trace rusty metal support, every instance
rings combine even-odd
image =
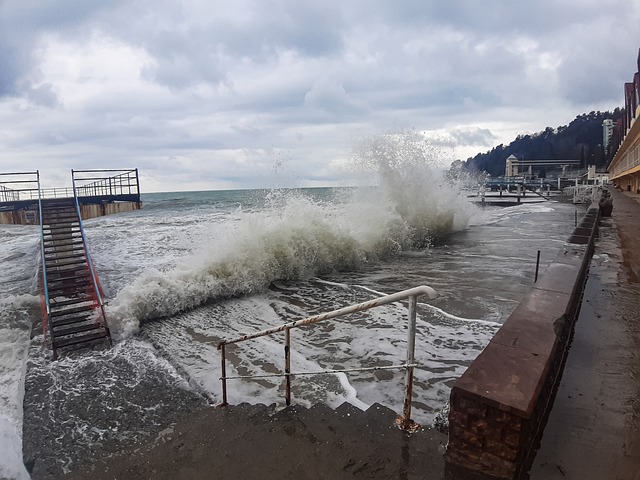
[[[354,313],[403,300],[413,295],[425,295],[430,299],[435,298],[436,293],[433,288],[426,286],[419,286],[417,287],[381,297],[370,301],[357,304],[289,323],[231,339],[221,341],[218,345],[227,345],[244,341],[264,336],[283,331],[289,328],[294,328],[315,323],[347,314]]]
[[[409,317],[407,355],[406,365],[340,370],[328,370],[320,372],[307,372],[295,373],[300,375],[311,374],[322,374],[352,371],[360,371],[397,368],[406,368],[405,393],[403,416],[399,418],[398,425],[405,430],[414,431],[420,426],[410,419],[414,364],[416,323],[417,296],[425,295],[430,299],[435,298],[436,292],[429,286],[419,286],[369,301],[321,314],[242,336],[227,340],[222,340],[218,345],[222,358],[222,377],[221,375],[223,401],[221,405],[227,405],[227,397],[226,380],[237,378],[259,378],[275,376],[282,376],[282,374],[231,376],[227,377],[225,362],[225,346],[285,331],[285,364],[284,375],[286,379],[286,403],[289,407],[291,400],[291,380],[290,343],[290,329],[311,324],[345,315],[358,312],[408,299],[409,307]]]
[[[221,371],[222,393],[222,403],[218,406],[224,406],[228,405],[227,401],[226,368],[226,363],[225,346],[226,345],[222,344],[218,347],[221,351]]]
[[[285,369],[286,385],[285,389],[286,405],[290,407],[291,401],[291,390],[290,359],[290,330],[289,328],[285,330],[285,344],[284,348],[285,354]]]
[[[409,322],[407,336],[407,365],[405,377],[405,394],[403,408],[402,428],[410,430],[413,423],[410,417],[411,413],[411,406],[413,387],[413,373],[414,367],[415,345],[416,317],[417,297],[413,295],[409,297]]]

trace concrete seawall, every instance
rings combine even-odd
[[[81,215],[83,220],[129,211],[138,210],[141,208],[141,202],[131,202],[127,201],[125,202],[117,202],[97,204],[80,205]]]
[[[568,240],[538,281],[477,358],[456,382],[451,393],[449,421],[449,441],[446,456],[446,478],[491,478],[514,479],[527,470],[533,458],[534,449],[546,422],[563,368],[574,326],[580,307],[582,293],[595,241],[600,215],[598,203],[594,202]]]
[[[31,202],[16,202],[15,208],[5,211],[0,211],[0,224],[31,225],[39,225],[38,204],[36,200]],[[81,215],[83,220],[117,213],[141,209],[141,202],[137,201],[119,201],[112,202],[85,204],[80,204]]]

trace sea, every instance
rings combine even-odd
[[[0,384],[0,478],[54,478],[98,456],[133,447],[171,431],[171,424],[203,407],[221,403],[221,360],[217,342],[422,285],[430,286],[438,293],[434,299],[418,298],[418,306],[412,419],[427,426],[447,404],[452,385],[484,347],[533,284],[538,254],[542,273],[572,231],[576,212],[585,210],[559,198],[502,207],[472,205],[464,188],[440,172],[414,163],[409,166],[386,163],[375,186],[349,187],[142,193],[143,209],[84,221],[91,256],[108,301],[107,314],[115,345],[73,350],[54,362],[42,332],[40,298],[38,291],[39,229],[32,226],[0,225]],[[408,314],[406,302],[400,302],[291,331],[291,371],[300,373],[397,365],[406,361]],[[404,370],[387,369],[293,376],[292,403],[308,406],[321,402],[335,408],[345,401],[363,409],[377,402],[402,413]],[[273,376],[284,369],[283,333],[227,347],[227,376],[257,377],[228,380],[228,402],[285,406],[283,377]]]

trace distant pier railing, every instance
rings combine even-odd
[[[73,191],[77,197],[126,197],[128,200],[139,201],[140,190],[139,187],[138,170],[137,169],[103,170],[72,170]]]
[[[55,199],[76,199],[81,209],[82,219],[90,218],[139,209],[141,205],[138,169],[117,169],[72,170],[72,183],[71,187],[49,188],[41,188],[39,171],[29,172],[0,173],[0,224],[38,224],[39,201]]]
[[[16,202],[24,200],[36,200],[39,198],[38,191],[39,193],[38,183],[39,177],[38,170],[34,172],[24,172],[0,173],[0,202]]]

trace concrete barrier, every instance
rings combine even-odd
[[[449,440],[446,455],[446,477],[458,479],[487,478],[515,479],[528,470],[535,454],[535,448],[546,422],[561,375],[575,321],[578,315],[587,272],[594,247],[600,215],[597,201],[595,201],[553,261],[482,352],[453,386],[450,399],[449,428]]]
[[[141,209],[141,202],[131,201],[120,201],[118,202],[112,202],[80,205],[81,216],[83,220],[113,214]],[[4,211],[0,211],[0,224],[33,225],[39,225],[38,202],[26,206],[18,205],[13,209]]]
[[[132,202],[127,201],[123,202],[116,202],[97,204],[80,205],[82,220],[129,211],[138,210],[141,208],[141,202]]]

